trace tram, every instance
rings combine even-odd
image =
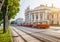
[[[46,23],[43,23],[43,21],[42,22],[36,23],[30,24],[32,23],[28,24],[30,23],[25,24],[21,24],[20,26],[31,27],[42,29],[45,29],[50,27],[50,24],[46,21],[44,21]],[[39,23],[40,23],[40,24],[39,25]]]

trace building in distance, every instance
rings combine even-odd
[[[16,20],[16,24],[23,24],[24,23],[23,18],[17,18]]]

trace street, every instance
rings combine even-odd
[[[60,42],[60,30],[58,29],[52,29],[52,27],[48,29],[39,29],[28,27],[16,26],[11,26],[11,31],[13,39],[13,42]]]

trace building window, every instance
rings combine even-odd
[[[49,19],[49,15],[47,15],[47,21]]]
[[[38,15],[36,15],[36,19],[38,19]]]
[[[41,13],[40,16],[41,21],[43,17]]]
[[[38,19],[38,14],[36,14],[36,19]]]

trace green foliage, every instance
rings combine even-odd
[[[12,21],[11,24],[16,24],[16,21]]]
[[[15,17],[16,13],[20,12],[19,11],[19,0],[5,0],[2,10],[2,12],[3,12],[7,4],[8,8],[8,15],[7,13],[8,16],[9,21],[10,19]],[[0,14],[0,16],[1,16],[1,15]]]
[[[9,19],[14,18],[16,14],[17,12],[18,14],[19,8],[19,0],[9,0],[8,3],[8,15]]]
[[[3,34],[3,30],[0,30],[0,42],[11,42],[10,30],[10,28],[8,28],[7,32]]]
[[[0,12],[0,26],[2,24],[2,20],[3,16],[1,10]]]
[[[3,15],[1,11],[0,12],[0,21],[2,21]]]
[[[3,23],[1,19],[0,24],[1,25]]]

